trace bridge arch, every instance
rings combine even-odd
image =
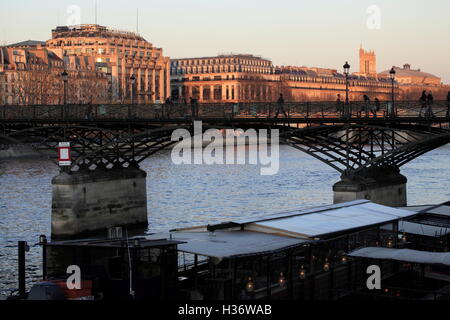
[[[354,176],[370,168],[389,167],[398,168],[419,156],[450,142],[450,131],[436,127],[413,124],[356,124],[347,123],[296,128],[286,125],[241,123],[220,125],[208,124],[202,127],[203,132],[209,129],[234,129],[238,127],[244,129],[279,129],[280,141],[321,161],[339,172],[344,176]],[[171,139],[173,131],[177,129],[187,129],[193,136],[194,132],[193,125],[185,123],[146,128],[111,128],[99,126],[70,126],[66,125],[34,127],[15,131],[3,136],[17,143],[30,142],[36,143],[34,149],[42,154],[44,150],[57,150],[58,143],[62,141],[70,141],[74,161],[72,167],[104,167],[137,165],[154,154],[177,143]]]
[[[383,126],[351,124],[341,124],[339,125],[321,126],[290,130],[280,133],[281,140],[287,144],[312,156],[328,165],[344,175],[352,176],[372,168],[381,168],[385,167],[398,168],[421,155],[444,145],[450,143],[450,131],[442,129],[417,125],[403,126]]]

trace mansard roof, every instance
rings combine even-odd
[[[7,45],[6,47],[37,47],[38,45],[45,46],[46,44],[46,42],[45,41],[27,40],[25,41],[24,41],[12,44]]]

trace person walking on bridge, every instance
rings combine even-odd
[[[198,112],[197,99],[195,99],[192,97],[190,97],[190,103],[191,107],[192,119],[195,120],[198,118]]]
[[[164,118],[165,116],[168,120],[170,115],[171,111],[172,102],[171,97],[168,97],[163,105],[161,117]]]
[[[370,102],[370,98],[365,94],[363,97],[364,101],[364,104],[361,109],[361,116],[362,118],[362,113],[364,110],[365,114],[365,117],[369,117]]]
[[[374,118],[377,118],[377,112],[380,111],[381,106],[380,103],[379,99],[377,98],[375,98],[374,101],[374,105],[372,107],[372,113]]]
[[[419,100],[420,104],[421,104],[421,108],[419,113],[419,117],[422,117],[422,111],[425,116],[427,109],[427,95],[425,90],[424,90]]]
[[[450,91],[448,91],[447,98],[447,106],[446,117],[449,118],[450,116]]]
[[[90,101],[87,105],[87,106],[86,112],[85,119],[89,120],[93,120],[94,118],[93,106],[92,105]]]
[[[340,118],[342,118],[344,117],[344,113],[343,102],[341,100],[341,95],[339,94],[337,94],[336,107],[336,111],[340,116]]]
[[[275,118],[278,118],[279,113],[282,112],[287,119],[288,117],[288,116],[284,109],[284,101],[283,94],[280,94],[280,96],[277,102],[278,105],[277,110],[275,116]]]
[[[430,91],[427,97],[427,116],[430,117],[435,117],[433,110],[434,98],[431,91]]]

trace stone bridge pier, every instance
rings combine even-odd
[[[51,226],[53,238],[74,238],[95,233],[105,232],[110,227],[119,226],[131,228],[138,227],[146,228],[148,224],[147,209],[146,173],[137,166],[133,166],[126,168],[98,169],[91,171],[85,169],[75,172],[62,172],[52,179],[52,219]]]
[[[334,203],[339,203],[356,200],[366,199],[379,204],[396,207],[402,207],[407,205],[407,178],[401,174],[399,169],[395,168],[370,168],[356,174],[345,174],[341,177],[341,181],[337,182],[333,187],[334,197]]]

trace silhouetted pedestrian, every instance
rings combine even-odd
[[[419,117],[422,117],[422,111],[425,116],[427,109],[427,95],[425,90],[424,90],[419,100],[420,104],[421,104],[421,108],[419,113]]]
[[[448,91],[447,98],[447,108],[446,117],[450,117],[450,91]]]
[[[435,116],[432,109],[433,107],[434,102],[434,98],[431,91],[430,91],[428,95],[427,96],[427,116],[429,117],[433,117]]]
[[[277,102],[278,108],[277,106],[277,111],[275,117],[276,119],[281,111],[287,119],[288,116],[284,109],[284,99],[282,94],[280,94],[280,96]]]
[[[362,115],[363,110],[365,113],[365,117],[369,117],[370,102],[370,98],[366,95],[363,96],[364,100],[364,103],[361,109],[361,117]]]
[[[165,118],[169,119],[169,115],[171,111],[171,107],[172,103],[171,97],[169,97],[165,100],[165,104],[163,105],[162,114],[162,118],[167,117]]]
[[[192,115],[192,119],[197,119],[198,115],[197,99],[195,99],[191,97],[190,100],[191,109]]]
[[[182,106],[180,108],[180,112],[182,117],[187,117],[188,115],[188,103],[185,97],[183,97],[182,100]]]
[[[93,120],[94,116],[93,108],[90,102],[89,102],[87,106],[85,119],[89,120]]]
[[[336,107],[336,112],[340,115],[341,119],[344,115],[343,109],[344,110],[343,106],[343,102],[341,100],[341,95],[339,94],[337,94]]]
[[[374,105],[372,107],[372,113],[374,118],[377,118],[377,112],[379,112],[381,108],[380,102],[378,98],[375,98],[374,101]]]

